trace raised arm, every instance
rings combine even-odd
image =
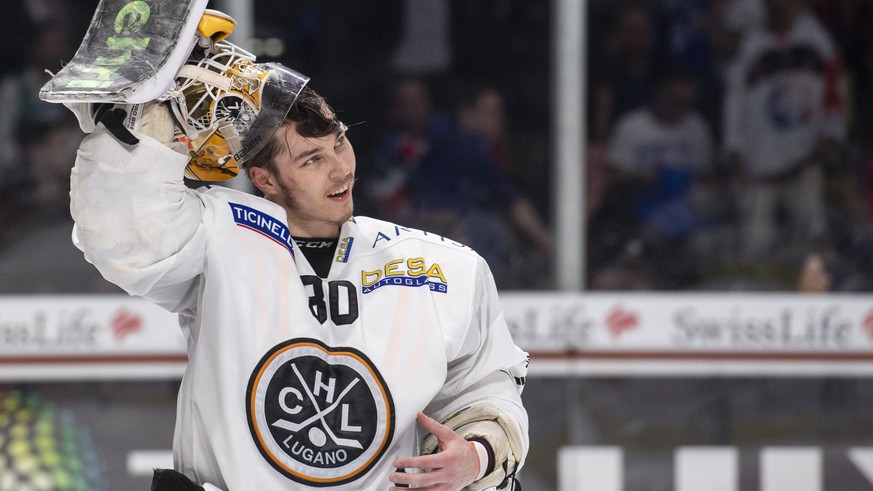
[[[172,125],[167,109],[161,105],[152,105],[144,118],[152,124],[143,124],[142,133],[134,134],[140,142],[132,145],[119,142],[101,123],[81,143],[71,178],[71,213],[74,220],[73,242],[98,269],[106,279],[116,284],[132,295],[143,296],[172,311],[181,310],[180,300],[202,270],[205,242],[201,222],[204,208],[197,192],[188,189],[182,180],[188,157],[167,148],[166,125]],[[149,134],[165,140],[160,142]]]

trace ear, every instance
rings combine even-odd
[[[266,196],[270,196],[276,194],[277,187],[275,178],[270,171],[262,167],[251,167],[249,170],[249,176],[255,186]]]

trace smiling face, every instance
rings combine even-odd
[[[249,170],[252,181],[264,194],[266,198],[282,206],[287,212],[289,229],[294,237],[338,237],[342,224],[352,216],[353,208],[352,190],[356,163],[354,151],[345,136],[346,128],[341,124],[338,131],[319,137],[304,137],[298,133],[296,124],[288,124],[280,128],[274,137],[283,144],[270,166],[254,167]]]

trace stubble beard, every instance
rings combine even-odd
[[[278,204],[282,205],[289,214],[293,210],[300,210],[301,208],[293,198],[294,194],[293,192],[286,183],[280,181],[278,184],[281,194],[280,199]],[[350,188],[350,194],[349,198],[352,205],[352,210],[340,219],[333,221],[337,226],[337,228],[341,228],[342,224],[349,220],[353,215],[353,201],[351,201],[352,197]]]

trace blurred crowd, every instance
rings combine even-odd
[[[592,0],[588,2],[587,133],[585,206],[587,290],[696,290],[865,291],[873,290],[873,92],[873,32],[864,25],[873,13],[871,0]],[[551,141],[552,3],[546,0],[388,0],[384,2],[255,0],[255,50],[261,59],[275,59],[312,77],[312,84],[340,112],[359,157],[356,212],[431,231],[470,245],[489,261],[501,289],[548,289],[554,287],[552,163]],[[75,53],[97,0],[15,0],[1,21],[12,46],[0,59],[0,200],[0,293],[64,293],[117,291],[98,276],[70,243],[69,172],[81,134],[73,117],[62,107],[37,100],[38,88]],[[282,49],[256,51],[267,45]]]
[[[764,0],[688,0],[664,2],[603,2],[595,8],[591,34],[590,151],[586,162],[591,189],[589,243],[590,289],[869,291],[871,263],[870,190],[870,77],[873,73],[871,34],[863,22],[873,11],[870,1]]]

